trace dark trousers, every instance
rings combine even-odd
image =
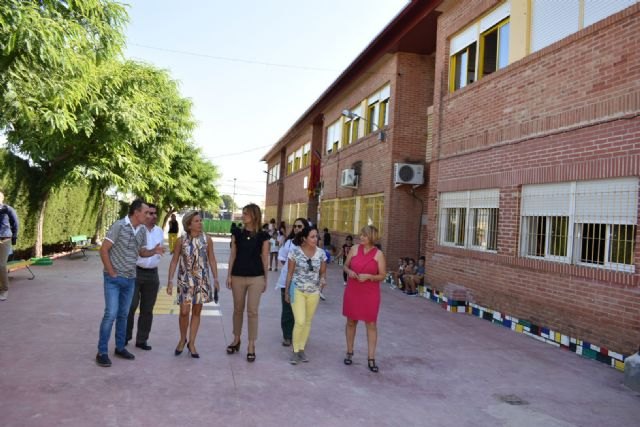
[[[134,293],[128,317],[127,328],[127,341],[132,339],[135,312],[139,304],[140,310],[138,320],[136,339],[136,343],[144,343],[148,340],[152,324],[153,316],[153,309],[156,301],[159,288],[159,278],[157,268],[151,269],[144,269],[137,266],[135,288]]]
[[[285,297],[286,289],[281,287],[281,301],[282,305],[281,322],[281,326],[283,334],[283,338],[290,340],[292,339],[292,334],[294,326],[294,317],[292,309],[290,304],[285,301]]]

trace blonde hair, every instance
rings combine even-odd
[[[182,220],[183,228],[186,233],[190,232],[190,226],[193,219],[196,215],[200,215],[199,212],[194,210],[189,212],[183,216]]]
[[[260,207],[257,205],[252,203],[243,207],[243,212],[247,212],[251,215],[252,219],[251,224],[252,229],[252,233],[258,233],[261,229],[261,225],[262,215]]]
[[[361,229],[360,234],[366,236],[372,244],[378,243],[377,242],[379,238],[379,234],[378,229],[374,226],[370,225],[366,225],[368,226],[365,226]]]

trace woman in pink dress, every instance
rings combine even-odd
[[[372,226],[364,226],[360,234],[360,244],[352,246],[342,270],[349,276],[344,294],[343,307],[343,314],[347,319],[345,331],[346,335],[347,351],[344,361],[345,365],[351,365],[355,338],[358,321],[364,321],[367,329],[368,355],[368,367],[373,372],[378,372],[378,367],[375,360],[375,355],[377,339],[377,319],[380,303],[380,282],[385,278],[386,266],[386,261],[383,253],[374,246],[378,238],[378,230]]]

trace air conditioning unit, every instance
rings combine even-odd
[[[419,164],[395,163],[394,168],[394,181],[396,185],[408,184],[411,185],[420,185],[424,184],[424,166]]]
[[[358,182],[358,177],[354,169],[346,169],[342,170],[340,183],[341,187],[352,188],[357,188]]]

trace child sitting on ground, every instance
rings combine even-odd
[[[425,271],[425,256],[420,256],[417,267],[415,267],[415,271],[411,274],[404,274],[404,281],[407,286],[407,295],[414,296],[418,296],[417,287],[423,283]],[[413,260],[409,261],[412,262]]]

